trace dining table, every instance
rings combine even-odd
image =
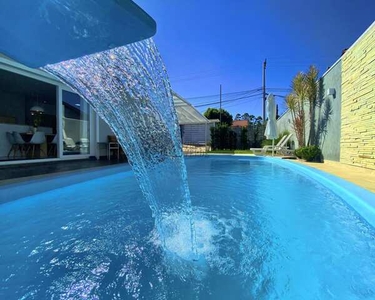
[[[44,158],[48,156],[48,146],[52,141],[55,135],[56,134],[45,134],[46,138],[46,141],[38,147],[36,149],[35,157],[38,158]],[[24,132],[20,134],[25,143],[29,143],[31,140],[34,134],[33,132]]]

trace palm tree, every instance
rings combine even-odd
[[[306,97],[309,103],[309,111],[310,127],[310,131],[308,141],[308,145],[311,145],[315,139],[315,109],[317,101],[318,85],[318,76],[319,72],[318,69],[314,66],[310,66],[309,70],[308,71],[306,75],[305,73],[305,80]]]
[[[310,129],[307,144],[310,145],[315,141],[315,108],[317,104],[318,82],[318,78],[319,70],[314,66],[311,65],[307,73],[300,72],[292,79],[292,93],[288,95],[285,100],[287,106],[291,112],[294,130],[300,147],[305,146],[306,140],[306,129],[305,104],[309,103],[309,113]]]
[[[305,75],[303,72],[299,72],[292,80],[292,93],[286,97],[286,106],[290,109],[292,116],[293,126],[298,142],[299,146],[301,147],[305,146],[305,118],[304,105],[307,93],[306,88],[305,79]]]

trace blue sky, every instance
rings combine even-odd
[[[255,115],[261,115],[261,98],[256,91],[241,94],[237,92],[254,90],[262,86],[262,62],[267,57],[267,86],[271,88],[289,88],[292,77],[299,71],[307,70],[310,64],[315,64],[322,73],[340,57],[342,49],[349,47],[375,20],[375,1],[365,0],[346,1],[320,0],[315,1],[275,0],[254,1],[248,0],[199,0],[182,1],[178,0],[134,0],[157,21],[158,29],[154,39],[166,65],[173,89],[194,105],[205,104],[218,101],[219,85],[222,84],[225,102],[222,106],[233,114],[248,112]],[[281,110],[285,107],[282,98],[277,98]],[[275,94],[283,95],[285,90],[274,90]],[[208,107],[199,107],[202,112]],[[210,107],[219,107],[216,103]]]

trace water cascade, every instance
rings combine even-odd
[[[155,220],[157,230],[165,247],[169,252],[178,254],[183,249],[183,258],[194,258],[195,252],[195,236],[190,196],[181,143],[179,126],[173,103],[170,85],[164,65],[152,39],[139,42],[98,53],[46,66],[42,68],[58,78],[89,102],[97,113],[110,127],[117,137],[119,142],[125,151],[143,193],[148,202]]]

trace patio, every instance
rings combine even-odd
[[[33,164],[27,163],[16,165],[6,165],[0,166],[0,185],[3,185],[15,182],[26,181],[32,178],[48,176],[51,174],[62,173],[68,173],[73,171],[77,171],[87,169],[94,169],[102,167],[123,163],[125,163],[117,160],[95,160],[83,159],[81,160],[55,161],[56,162],[31,163]]]

